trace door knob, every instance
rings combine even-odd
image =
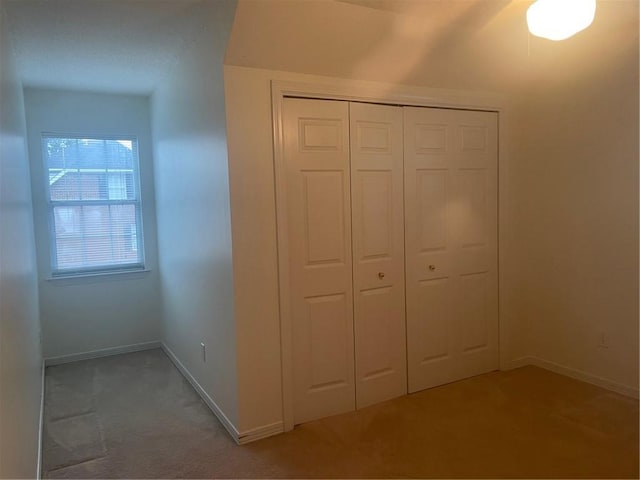
[[[378,274],[378,278],[381,279],[382,279],[386,276],[385,275],[383,272],[379,272]]]
[[[430,271],[434,271],[436,269],[435,265],[431,264],[433,265],[429,265],[429,267],[428,267]]]

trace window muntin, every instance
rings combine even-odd
[[[68,275],[126,269],[144,269],[138,151],[137,139],[130,137],[80,137],[45,134],[42,139],[47,185],[47,195],[50,223],[51,262],[53,275]]]

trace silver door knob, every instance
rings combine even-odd
[[[379,272],[378,274],[378,278],[381,279],[382,279],[386,276],[385,275],[383,272]]]
[[[435,265],[431,264],[433,265],[429,265],[429,267],[428,267],[430,271],[434,271],[436,269]]]

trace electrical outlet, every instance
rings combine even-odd
[[[202,360],[204,362],[206,362],[206,347],[204,343],[202,341],[201,344]]]
[[[606,332],[600,332],[599,335],[599,341],[598,346],[601,348],[609,348],[609,338]]]

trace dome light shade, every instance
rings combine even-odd
[[[596,0],[537,0],[527,9],[527,22],[529,30],[533,35],[553,40],[563,40],[570,37],[591,25],[595,16],[596,6]]]

